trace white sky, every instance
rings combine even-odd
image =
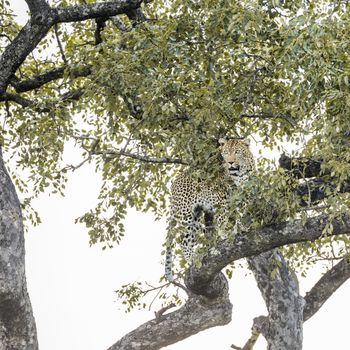
[[[94,172],[91,166],[87,165],[71,175],[65,197],[43,195],[36,201],[35,205],[44,223],[36,228],[30,228],[26,236],[26,257],[27,281],[36,319],[41,350],[105,350],[126,333],[146,321],[154,317],[153,311],[135,311],[126,315],[116,299],[114,291],[124,284],[135,280],[157,282],[163,271],[162,258],[160,254],[165,234],[165,221],[155,221],[152,216],[130,211],[126,223],[127,234],[121,245],[111,250],[102,251],[100,247],[89,247],[86,227],[82,225],[75,225],[73,220],[95,206],[99,185],[99,177]],[[231,344],[242,346],[249,337],[252,318],[264,313],[264,305],[253,277],[241,269],[237,269],[230,283],[231,299],[233,306],[233,321],[227,326],[209,330],[167,348],[175,350],[200,349],[229,349]],[[304,350],[345,349],[349,347],[348,325],[350,282],[347,281],[311,320],[305,323],[304,332]],[[309,290],[319,277],[316,271],[300,281],[302,294]],[[23,17],[24,2],[20,0],[9,0],[15,10]],[[255,349],[260,350],[265,349],[264,341],[260,339]]]

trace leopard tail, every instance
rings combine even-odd
[[[165,265],[165,275],[166,279],[170,282],[173,282],[174,280],[172,269],[172,247],[170,246],[168,246],[166,250]]]

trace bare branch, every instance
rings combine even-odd
[[[62,59],[66,66],[67,64],[68,66],[68,62],[65,56],[62,44],[59,37],[58,29],[58,25],[56,24],[55,23],[54,28],[55,34],[57,42],[61,55]]]
[[[266,112],[263,112],[259,113],[242,113],[240,114],[240,118],[244,118],[261,119],[282,119],[287,121],[290,125],[294,127],[297,125],[296,122],[290,115],[286,114],[275,114]]]
[[[101,17],[109,17],[114,16],[118,14],[128,13],[140,7],[142,0],[117,0],[119,1],[104,2],[98,3],[77,5],[66,7],[59,7],[55,9],[57,16],[57,22],[69,22],[82,21],[87,19],[91,19]]]
[[[121,156],[127,157],[147,163],[153,163],[158,164],[162,163],[167,164],[179,164],[188,165],[182,159],[178,158],[172,158],[164,157],[160,158],[137,154],[124,150],[110,149],[112,150],[96,151],[92,154],[97,155],[101,155],[107,158],[113,159],[113,158]]]
[[[305,321],[312,317],[340,286],[346,281],[350,278],[350,260],[344,257],[339,263],[334,266],[325,274],[323,276],[305,296],[306,305],[304,309],[304,321]]]
[[[164,313],[170,309],[175,307],[177,306],[173,303],[170,303],[170,304],[166,306],[161,308],[159,311],[155,312],[155,316],[158,321]]]

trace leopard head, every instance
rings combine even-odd
[[[254,169],[254,158],[249,148],[250,142],[248,139],[225,139],[221,138],[219,142],[221,150],[221,154],[223,159],[223,165],[226,172],[234,181],[237,186],[238,186],[248,179],[250,174]]]

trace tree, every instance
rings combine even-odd
[[[214,180],[220,170],[215,140],[224,135],[255,137],[264,149],[277,148],[281,153],[286,142],[293,144],[298,151],[281,155],[278,167],[261,156],[257,174],[232,196],[232,220],[236,220],[238,207],[248,232],[239,232],[233,239],[218,239],[215,253],[205,250],[194,265],[177,271],[185,286],[176,282],[175,287],[185,289],[188,295],[183,306],[173,312],[164,314],[168,307],[158,311],[157,317],[128,334],[109,349],[157,349],[195,334],[205,329],[230,322],[231,314],[227,277],[231,274],[230,263],[246,257],[267,305],[268,315],[254,319],[253,332],[244,349],[251,349],[260,333],[267,339],[269,349],[298,349],[302,347],[302,326],[350,275],[349,250],[350,215],[349,116],[349,41],[344,33],[349,31],[348,3],[340,1],[201,1],[187,0],[142,2],[138,0],[78,3],[67,1],[26,0],[30,13],[28,23],[20,29],[7,1],[2,0],[0,13],[1,35],[0,82],[1,122],[1,149],[5,159],[14,159],[16,167],[24,169],[26,175],[20,179],[10,168],[11,178],[2,160],[0,164],[1,194],[0,267],[0,349],[38,349],[35,324],[26,288],[24,264],[22,208],[26,218],[36,224],[41,221],[29,201],[42,191],[63,192],[69,172],[91,161],[102,174],[103,182],[97,207],[78,219],[88,227],[91,244],[100,243],[104,248],[120,242],[124,234],[123,220],[129,207],[163,216],[167,208],[168,185],[177,171],[188,166],[196,176]],[[308,264],[321,258],[330,260],[330,268],[303,299],[300,295],[293,269],[305,270]],[[72,141],[81,152],[82,161],[76,165],[65,166],[62,161],[64,146]],[[118,291],[132,309],[142,295],[140,286],[131,283]],[[20,206],[13,182],[24,197]]]

